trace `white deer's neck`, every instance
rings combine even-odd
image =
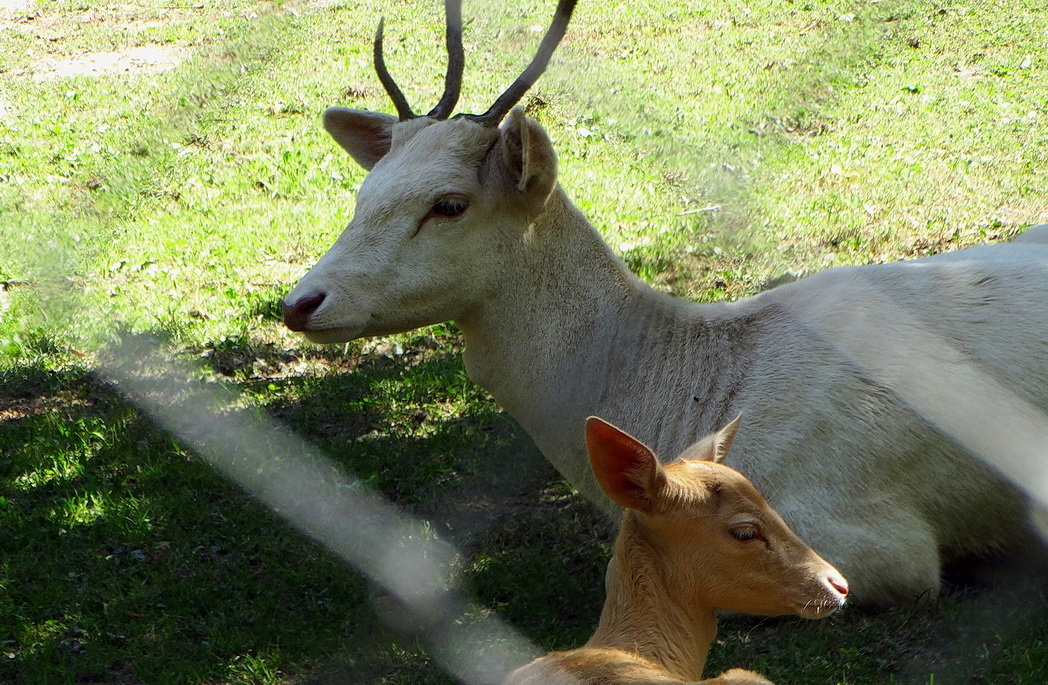
[[[549,200],[545,211],[529,229],[505,270],[505,283],[480,308],[458,322],[466,337],[465,362],[470,378],[486,389],[532,436],[561,472],[574,483],[587,479],[588,469],[578,455],[562,455],[569,445],[579,444],[586,410],[591,411],[601,391],[603,368],[614,336],[638,298],[660,297],[629,272],[558,186]],[[564,472],[575,467],[578,473]]]
[[[486,389],[520,423],[562,475],[596,502],[606,503],[588,469],[582,438],[585,416],[595,414],[628,428],[649,444],[659,444],[666,453],[683,451],[689,437],[706,433],[730,419],[732,398],[714,396],[731,387],[740,364],[721,364],[723,355],[735,353],[725,347],[722,328],[708,320],[724,310],[723,306],[686,304],[657,292],[632,275],[559,188],[505,267],[505,281],[499,290],[468,316],[457,320],[466,336],[465,365],[471,378]],[[636,398],[652,394],[644,389],[654,387],[669,389],[656,403],[649,398],[644,407],[637,407]]]
[[[615,548],[615,568],[609,577],[607,596],[596,631],[585,646],[594,648],[615,649],[638,655],[663,667],[670,675],[683,681],[700,680],[709,648],[716,636],[717,622],[714,610],[696,606],[680,606],[681,592],[673,592],[656,562],[657,554],[636,530],[635,524],[629,514],[624,520]]]

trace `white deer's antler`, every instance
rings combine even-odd
[[[467,118],[484,126],[496,127],[545,70],[552,55],[565,33],[577,0],[560,0],[555,12],[553,20],[543,39],[535,56],[523,72],[507,89],[485,113],[479,114],[461,113],[455,117]],[[445,90],[439,102],[426,116],[438,120],[448,119],[460,95],[464,65],[464,55],[462,36],[461,2],[454,0],[445,0],[446,27],[446,42],[449,58],[445,81]],[[394,105],[402,122],[420,116],[413,112],[405,97],[386,67],[383,55],[383,36],[384,20],[380,20],[374,42],[374,63],[379,79]]]
[[[484,114],[459,114],[458,117],[466,118],[486,126],[493,127],[497,126],[511,109],[523,96],[545,70],[552,55],[565,33],[577,0],[560,0],[556,9],[553,20],[543,39],[535,56],[519,77],[518,77]]]
[[[456,104],[461,91],[462,75],[464,67],[464,55],[462,35],[461,2],[457,0],[445,0],[446,28],[446,44],[448,52],[448,65],[445,77],[445,90],[437,105],[426,115],[439,120],[447,119]],[[384,19],[380,19],[374,42],[373,55],[375,67],[380,81],[393,102],[401,121],[417,118],[419,116],[413,112],[405,97],[386,67],[383,55],[383,39]]]

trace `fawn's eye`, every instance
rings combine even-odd
[[[762,539],[760,532],[756,525],[750,524],[739,524],[729,528],[728,531],[732,537],[741,542],[750,542]]]
[[[453,218],[461,215],[468,209],[469,205],[468,201],[462,197],[454,196],[448,196],[439,199],[432,207],[427,217]]]

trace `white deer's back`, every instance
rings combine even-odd
[[[737,462],[804,538],[852,577],[861,599],[876,600],[937,588],[940,561],[971,552],[985,552],[1017,542],[1025,533],[1026,501],[1000,478],[1000,473],[1045,492],[1048,386],[1048,246],[1019,244],[984,247],[904,263],[832,270],[729,305],[702,306],[648,297],[647,309],[662,325],[645,322],[644,341],[608,366],[620,366],[632,353],[632,368],[608,383],[597,408],[612,420],[650,428],[638,436],[662,453],[673,453],[740,410],[754,419],[737,447]],[[897,581],[908,589],[899,594],[890,587]],[[868,555],[881,548],[880,560]]]

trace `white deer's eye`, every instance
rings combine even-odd
[[[448,196],[438,200],[432,207],[427,218],[433,217],[452,218],[462,215],[469,208],[469,203],[464,198],[453,196]]]
[[[738,541],[743,542],[750,542],[762,539],[760,531],[756,525],[747,523],[733,526],[728,529],[729,534]]]

